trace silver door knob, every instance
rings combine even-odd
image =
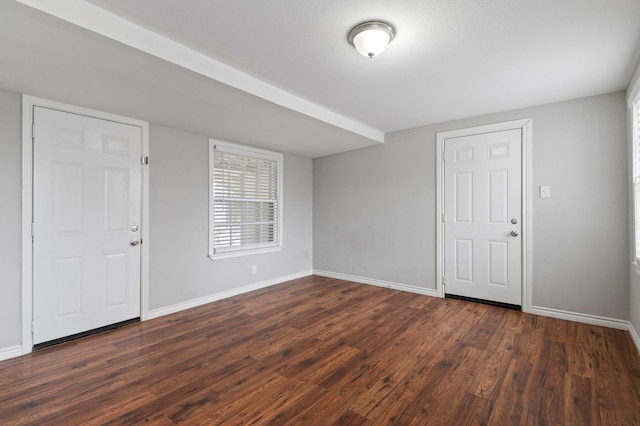
[[[513,230],[515,231],[511,231],[510,234],[513,237],[517,237],[519,235],[517,231]]]
[[[512,223],[510,224],[517,224],[518,222],[516,218],[512,218],[510,222]]]
[[[130,242],[131,247],[132,246],[136,246],[140,244],[140,241],[136,239],[132,240]]]

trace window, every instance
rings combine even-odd
[[[282,194],[282,154],[251,148],[210,139],[209,146],[210,165],[209,254],[210,258],[221,258],[277,250],[281,248]]]
[[[633,194],[634,216],[635,242],[635,258],[636,264],[640,264],[640,93],[635,99],[632,105],[632,136],[633,158]]]

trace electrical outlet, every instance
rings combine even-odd
[[[257,272],[257,264],[256,266],[255,264],[251,266],[251,270],[252,274],[256,274]]]
[[[551,193],[550,186],[541,186],[539,187],[540,193],[540,198],[549,198],[551,197]]]

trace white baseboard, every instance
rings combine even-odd
[[[385,281],[374,279],[355,276],[345,274],[319,270],[314,270],[313,273],[315,275],[360,283],[377,286],[414,293],[435,297],[437,297],[437,293],[435,289],[430,289],[409,285]]]
[[[0,361],[16,357],[23,355],[22,346],[20,345],[15,345],[17,346],[13,346],[0,349]]]
[[[199,306],[216,301],[267,287],[307,276],[312,275],[312,271],[309,270],[287,275],[233,289],[194,299],[158,309],[150,310],[148,319],[156,318]]]
[[[538,315],[550,317],[601,326],[625,330],[630,330],[630,325],[629,321],[594,315],[562,310],[537,306],[533,306],[530,313]]]
[[[640,352],[640,337],[638,333],[634,327],[633,324],[629,323],[629,331],[632,338],[639,352]]]

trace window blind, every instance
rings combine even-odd
[[[216,146],[214,150],[213,173],[213,209],[212,214],[214,254],[219,253],[265,248],[278,245],[278,216],[279,212],[278,193],[278,160],[250,156],[223,150]]]

